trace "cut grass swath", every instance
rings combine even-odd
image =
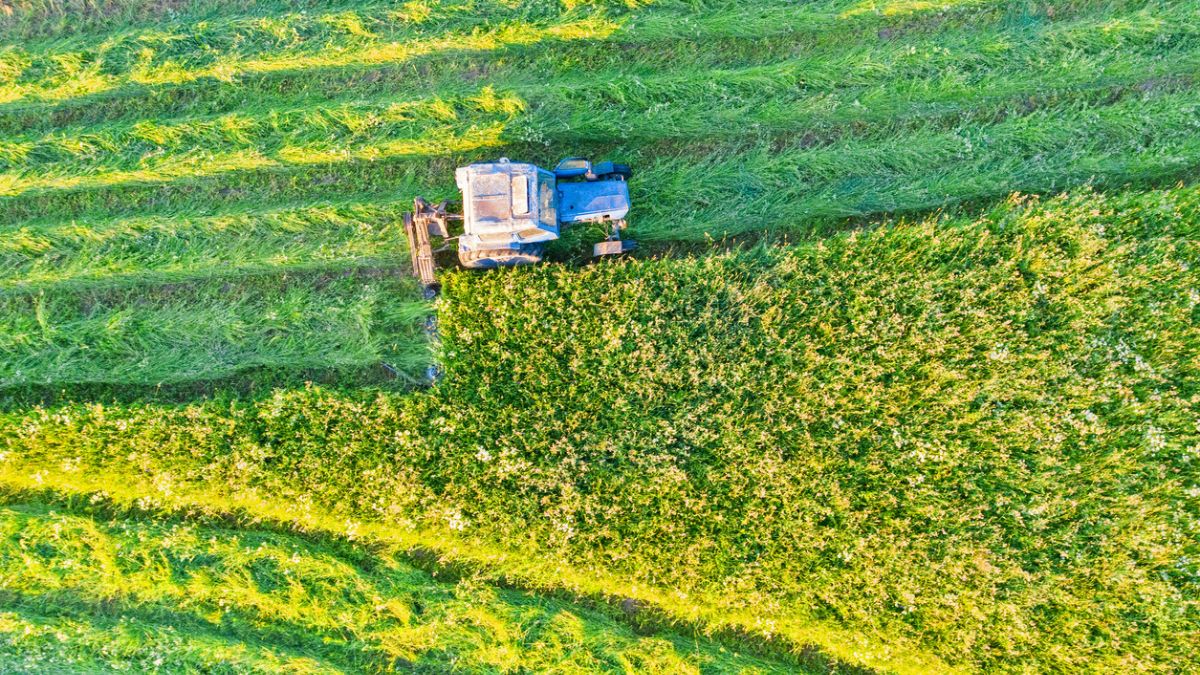
[[[166,286],[140,286],[72,292],[31,292],[0,296],[0,387],[50,383],[110,383],[153,384],[219,378],[246,368],[261,367],[284,369],[327,368],[386,363],[403,372],[415,373],[427,364],[429,358],[423,326],[428,305],[420,300],[415,284],[396,270],[374,273],[346,271],[217,278]]]
[[[104,222],[90,221],[32,225],[5,232],[0,239],[0,291],[23,291],[68,286],[75,288],[167,282],[251,272],[298,272],[302,268],[318,268],[327,273],[359,267],[396,267],[407,263],[407,252],[401,221],[402,212],[411,205],[397,200],[380,202],[320,203],[282,209],[256,209],[206,217],[141,217]]]

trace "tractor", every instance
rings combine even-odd
[[[437,294],[434,254],[447,248],[433,249],[432,237],[442,238],[445,245],[456,238],[459,263],[467,269],[484,269],[540,263],[545,243],[558,239],[563,228],[589,222],[606,228],[606,239],[593,245],[594,256],[616,255],[632,249],[635,242],[620,239],[631,204],[627,182],[632,172],[627,165],[606,162],[592,163],[584,158],[572,157],[561,160],[552,172],[530,163],[513,162],[506,158],[456,168],[455,179],[462,196],[462,214],[450,213],[448,200],[435,205],[418,196],[414,201],[414,210],[403,217],[413,262],[413,270],[430,296]],[[451,237],[451,222],[462,222],[462,232],[455,237]]]

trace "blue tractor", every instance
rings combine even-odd
[[[627,181],[631,174],[629,166],[607,162],[593,163],[583,158],[566,158],[551,172],[529,163],[515,162],[502,158],[494,162],[476,163],[456,169],[456,181],[463,198],[461,215],[449,213],[447,201],[434,206],[419,196],[414,201],[414,211],[403,216],[412,255],[414,271],[429,292],[437,292],[432,237],[450,240],[451,222],[462,221],[462,232],[456,238],[459,261],[464,268],[477,269],[533,264],[541,261],[545,244],[558,238],[563,228],[577,223],[591,223],[604,226],[607,238],[594,245],[593,253],[597,256],[620,254],[632,248],[634,242],[621,240],[620,233],[625,227],[630,201]]]

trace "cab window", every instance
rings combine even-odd
[[[514,215],[525,215],[530,213],[530,207],[528,177],[524,175],[513,175],[511,179],[512,211]]]

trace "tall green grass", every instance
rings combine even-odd
[[[573,570],[599,569],[656,590],[670,612],[720,624],[723,616],[756,617],[757,633],[786,646],[809,644],[875,666],[913,647],[952,666],[983,670],[1193,670],[1199,550],[1190,529],[1196,517],[1196,400],[1200,359],[1199,192],[1193,187],[1107,195],[1085,191],[1050,200],[1016,197],[976,217],[931,217],[828,238],[795,249],[769,248],[691,258],[447,276],[438,309],[444,380],[430,391],[409,396],[314,389],[282,391],[257,400],[183,405],[66,405],[5,416],[6,481],[87,482],[88,476],[158,485],[220,509],[229,495],[260,494],[390,529],[436,533],[513,550],[512,565],[532,557]],[[822,632],[827,625],[843,626],[858,637]]]

